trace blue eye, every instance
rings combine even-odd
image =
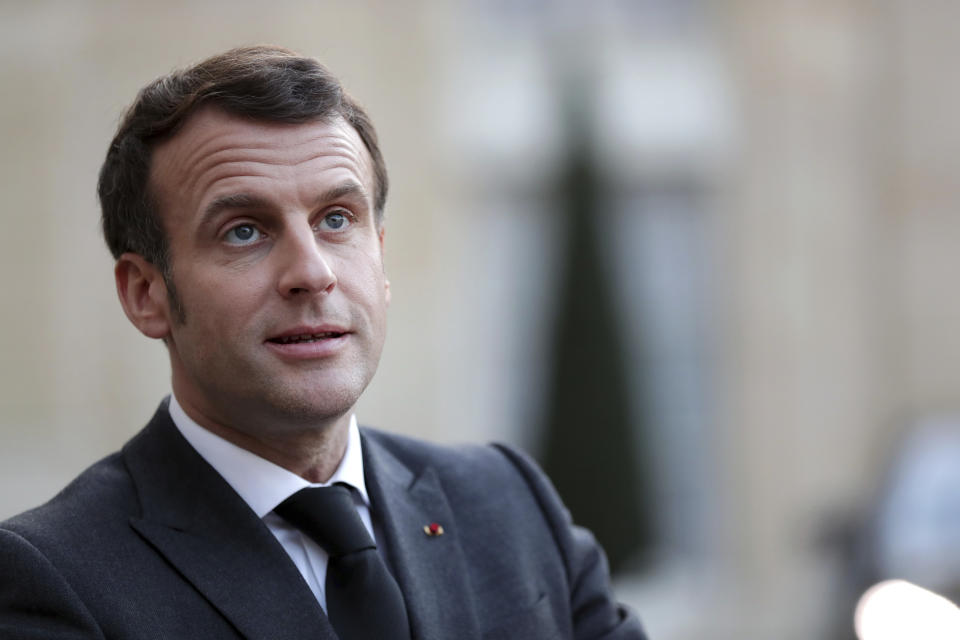
[[[227,231],[225,238],[228,244],[237,245],[245,245],[250,244],[259,240],[261,235],[260,231],[250,224],[241,224]]]
[[[345,229],[350,223],[349,217],[341,212],[333,212],[324,216],[321,222],[321,227],[326,230],[339,231]]]

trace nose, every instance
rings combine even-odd
[[[310,293],[331,293],[336,285],[337,279],[328,259],[318,244],[312,228],[307,225],[305,229],[290,230],[282,242],[275,247],[281,264],[277,282],[278,291],[283,298]]]

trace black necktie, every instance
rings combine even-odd
[[[325,584],[328,617],[340,640],[402,640],[410,637],[407,615],[400,589],[377,552],[375,544],[358,514],[349,487],[338,485],[302,489],[279,505],[274,511],[317,542],[330,555]]]

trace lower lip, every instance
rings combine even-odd
[[[329,357],[336,354],[344,347],[350,334],[346,333],[334,338],[326,338],[312,342],[280,343],[268,341],[265,344],[276,353],[286,358],[308,360]]]

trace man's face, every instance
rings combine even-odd
[[[256,436],[285,429],[309,429],[347,414],[375,373],[384,340],[389,289],[383,269],[383,235],[371,206],[374,188],[371,158],[358,135],[343,119],[303,124],[256,123],[208,107],[191,116],[181,131],[155,148],[150,182],[170,241],[172,280],[184,314],[181,320],[165,302],[166,336],[172,363],[173,387],[179,401],[194,416]]]

